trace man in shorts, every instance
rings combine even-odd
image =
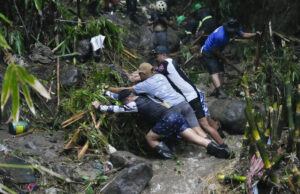
[[[197,118],[199,122],[201,127],[208,133],[212,136],[217,143],[222,146],[227,147],[224,143],[223,139],[222,139],[221,135],[224,135],[222,131],[218,125],[209,117],[205,116],[204,108],[201,103],[201,97],[199,91],[196,87],[177,63],[176,61],[168,57],[168,52],[164,46],[159,46],[155,48],[156,59],[159,65],[156,71],[166,76],[172,86],[176,91],[184,96],[186,100],[191,106],[195,112]]]
[[[108,90],[112,92],[117,93],[124,89],[128,89],[135,93],[139,95],[141,94],[145,94],[152,100],[157,103],[162,104],[183,115],[189,124],[192,129],[199,135],[203,137],[207,137],[207,135],[201,128],[199,124],[192,108],[189,103],[185,101],[185,99],[182,95],[175,91],[173,87],[170,84],[166,77],[163,75],[153,71],[152,65],[148,63],[141,63],[138,71],[142,82],[130,87],[123,87],[117,88],[109,87]]]
[[[109,92],[105,92],[105,94],[110,96],[124,104],[123,106],[105,105],[100,105],[99,101],[92,102],[93,106],[101,111],[114,112],[137,112],[148,122],[153,126],[151,130],[147,133],[146,137],[147,143],[159,153],[163,157],[169,159],[173,157],[173,155],[169,148],[160,140],[163,138],[167,138],[175,134],[181,136],[191,142],[205,147],[207,149],[207,153],[219,158],[230,158],[231,154],[228,150],[219,146],[211,140],[204,138],[196,134],[189,126],[183,115],[154,102],[149,98],[145,96],[134,96],[130,90],[122,90],[117,94],[113,94]]]
[[[261,32],[249,33],[243,32],[240,28],[239,22],[235,19],[231,18],[229,20],[210,34],[205,42],[204,46],[201,48],[201,52],[208,71],[212,78],[213,83],[216,89],[216,97],[223,99],[229,98],[223,87],[224,63],[229,64],[231,63],[225,56],[222,52],[226,46],[229,42],[230,38],[235,37],[233,36],[238,35],[244,38],[250,38],[261,35]]]

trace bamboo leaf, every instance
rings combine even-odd
[[[10,47],[3,36],[1,32],[0,33],[0,49],[2,47],[4,49],[12,49]]]
[[[19,118],[19,98],[20,100],[19,91],[19,86],[18,84],[17,75],[15,71],[13,71],[11,77],[12,75],[11,80],[11,85],[10,89],[11,87],[12,103],[12,111],[13,117],[15,122],[18,122]]]
[[[34,0],[35,6],[38,11],[41,11],[41,0]]]
[[[12,73],[12,68],[13,68],[11,64],[7,69],[6,72],[3,85],[2,89],[1,102],[1,110],[3,111],[5,105],[10,95],[10,88]]]
[[[16,66],[17,70],[17,72],[18,76],[21,81],[25,81],[29,84],[34,84],[35,78],[34,76],[27,72],[25,68],[21,66]]]
[[[0,14],[0,18],[1,18],[6,22],[11,25],[13,23],[7,18],[6,17],[6,16],[1,13]]]
[[[25,83],[22,83],[22,89],[27,103],[29,108],[30,108],[31,112],[35,115],[35,110],[34,105],[32,101],[28,87]]]
[[[33,84],[32,84],[28,82],[30,86],[34,88],[37,92],[47,99],[51,99],[51,97],[49,93],[48,92],[40,82],[36,79],[35,79]]]
[[[25,8],[29,7],[28,6],[28,4],[30,0],[25,0]]]

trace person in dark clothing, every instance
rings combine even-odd
[[[195,12],[196,10],[194,18],[197,20],[198,24],[197,28],[196,29],[196,37],[198,37],[202,35],[208,35],[214,31],[217,27],[217,24],[215,20],[212,16],[209,9],[207,8],[201,7],[203,6],[199,3],[195,4],[194,8]]]
[[[105,11],[110,11],[109,3],[110,4],[111,3],[113,7],[113,11],[116,11],[118,6],[118,0],[105,0]]]
[[[180,37],[183,43],[184,44],[188,43],[191,39],[192,38],[194,38],[194,36],[196,33],[196,32],[198,25],[198,21],[196,19],[192,18],[186,20],[185,16],[182,15],[177,18],[177,25],[180,26],[184,26],[184,34]]]
[[[207,153],[219,158],[229,158],[230,154],[227,150],[219,146],[212,141],[204,138],[196,134],[189,126],[183,115],[165,107],[153,101],[149,98],[145,96],[133,96],[131,90],[121,90],[118,94],[114,94],[105,90],[104,94],[108,95],[121,102],[122,102],[123,106],[105,105],[100,105],[99,101],[92,102],[93,106],[101,111],[114,112],[138,112],[145,120],[147,122],[153,126],[151,130],[147,133],[146,138],[149,145],[153,148],[163,157],[169,159],[173,157],[172,153],[165,143],[161,141],[162,138],[166,138],[170,137],[175,134],[180,135],[189,141],[200,145],[206,147]]]
[[[167,6],[166,2],[162,1],[157,1],[156,5],[156,9],[155,11],[151,13],[150,19],[148,21],[148,25],[153,25],[153,30],[155,33],[156,40],[154,44],[155,46],[162,45],[166,46],[167,49],[169,49],[168,42],[167,33],[167,29],[169,25],[173,25],[173,22],[171,18],[171,14],[167,11]]]
[[[137,6],[137,0],[126,0],[127,13],[130,19],[131,20],[137,24],[140,25],[142,24],[142,21],[138,19],[137,14],[136,16]]]

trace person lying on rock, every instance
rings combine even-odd
[[[185,118],[192,129],[199,135],[204,138],[208,138],[207,134],[202,130],[199,124],[192,108],[182,95],[175,91],[165,76],[153,71],[152,65],[148,63],[141,63],[138,70],[142,82],[130,87],[123,87],[117,88],[109,87],[108,90],[112,92],[117,93],[124,89],[128,89],[137,94],[146,94],[149,98],[158,103],[162,103],[167,107],[172,109],[177,112],[182,114]]]
[[[229,20],[210,34],[205,42],[204,46],[200,49],[206,66],[211,77],[214,85],[216,89],[216,97],[223,99],[229,98],[223,87],[224,64],[232,64],[225,56],[222,52],[226,46],[229,42],[230,38],[235,37],[233,36],[238,35],[244,38],[250,38],[261,35],[261,32],[251,33],[247,33],[242,31],[239,24],[238,19],[230,18]]]
[[[173,25],[174,22],[173,21],[171,18],[171,14],[167,11],[167,6],[166,2],[162,1],[157,1],[156,4],[156,10],[152,12],[150,17],[148,21],[148,25],[153,25],[153,31],[155,32],[155,36],[156,40],[154,44],[155,44],[155,46],[159,45],[163,45],[167,47],[168,50],[168,42],[167,33],[167,29],[169,25]]]
[[[153,126],[151,130],[147,133],[146,138],[147,143],[159,153],[163,157],[169,159],[173,157],[173,155],[169,148],[160,140],[163,138],[167,138],[175,134],[179,135],[191,142],[203,146],[207,149],[207,153],[214,156],[218,158],[230,158],[231,154],[227,149],[219,146],[211,140],[203,138],[195,133],[189,126],[183,115],[165,107],[153,101],[149,98],[145,96],[136,96],[129,90],[121,90],[118,94],[114,94],[108,91],[105,91],[105,94],[114,98],[120,101],[124,106],[106,105],[100,105],[99,101],[92,102],[93,106],[101,111],[114,112],[120,113],[123,112],[137,112],[141,114],[141,118],[143,118]]]
[[[221,128],[217,124],[217,123],[208,116],[205,115],[205,111],[204,107],[201,102],[201,98],[200,94],[201,94],[176,61],[168,56],[168,50],[163,46],[157,46],[154,51],[156,56],[156,61],[160,65],[154,70],[166,76],[172,86],[176,91],[184,96],[186,100],[191,106],[195,112],[195,114],[201,126],[206,132],[210,134],[217,143],[222,146],[227,147],[222,138],[226,136],[223,133]]]

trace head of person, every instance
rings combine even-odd
[[[139,75],[142,81],[143,81],[147,79],[152,76],[153,76],[153,66],[149,63],[144,63],[140,64],[138,71],[139,73]]]
[[[183,15],[179,16],[178,15],[176,22],[177,20],[177,25],[180,26],[181,25],[185,25],[186,22],[184,22],[185,20],[185,16]]]
[[[202,5],[200,3],[196,3],[193,8],[195,11],[196,11],[202,8]]]
[[[233,18],[229,18],[227,22],[223,24],[224,29],[229,36],[231,37],[237,35],[238,33],[241,29],[240,30],[240,25],[237,19]]]
[[[123,104],[127,104],[135,100],[135,96],[130,90],[126,89],[125,90],[121,90],[118,94],[118,101],[119,101]]]
[[[156,10],[161,13],[163,13],[167,11],[167,5],[165,1],[157,1],[156,4]]]
[[[167,48],[165,46],[161,45],[157,46],[154,50],[155,57],[156,61],[160,64],[161,63],[166,59],[168,58],[168,53],[169,55]]]

